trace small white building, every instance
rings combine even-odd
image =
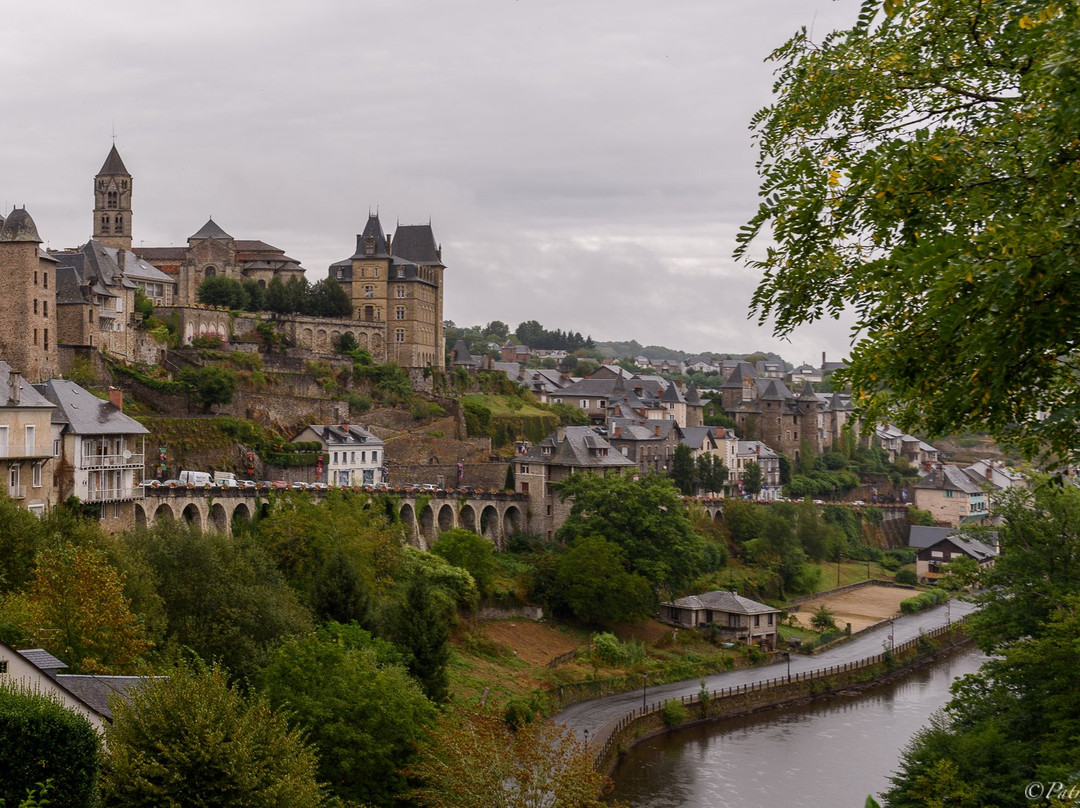
[[[328,484],[337,486],[372,485],[387,481],[386,461],[383,441],[366,429],[344,423],[338,425],[311,425],[295,437],[292,442],[319,442],[323,445],[325,479]]]

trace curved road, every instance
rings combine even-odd
[[[598,739],[598,732],[606,725],[641,707],[643,703],[643,692],[641,688],[628,692],[589,700],[572,705],[554,716],[552,720],[566,725],[580,738]],[[847,642],[814,656],[791,655],[789,671],[793,674],[812,671],[859,660],[880,653],[889,643],[890,626],[887,621],[879,627],[863,633]],[[956,620],[976,610],[974,604],[953,600],[949,609],[944,605],[919,613],[896,618],[894,642],[898,644],[918,636],[920,632],[945,625],[948,620]],[[767,665],[710,675],[704,678],[706,688],[710,691],[763,681],[788,675],[787,662],[781,661]],[[668,699],[697,694],[701,688],[701,678],[646,688],[645,702],[652,708]]]

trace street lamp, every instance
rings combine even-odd
[[[790,651],[785,652],[785,658],[787,665],[787,681],[790,682],[791,680],[791,674],[790,665],[791,655]]]
[[[647,681],[647,673],[643,673],[643,714],[646,708]]]
[[[890,633],[889,637],[890,641],[890,650],[895,650],[895,618],[890,619]]]

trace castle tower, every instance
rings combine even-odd
[[[95,178],[94,189],[95,202],[94,211],[93,238],[108,247],[130,250],[132,242],[132,211],[131,202],[132,180],[114,144],[105,162]]]
[[[30,382],[41,382],[58,374],[56,312],[56,260],[40,250],[41,241],[34,221],[24,208],[13,210],[0,227],[0,275],[3,279],[4,291],[0,298],[0,357]]]

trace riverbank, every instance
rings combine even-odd
[[[712,691],[702,688],[702,692],[647,704],[602,727],[589,738],[586,730],[586,741],[595,751],[595,765],[599,771],[611,772],[622,754],[648,738],[680,728],[731,718],[879,686],[970,643],[961,623],[954,621],[947,625],[938,627],[866,658],[809,671],[801,671],[769,679]]]

